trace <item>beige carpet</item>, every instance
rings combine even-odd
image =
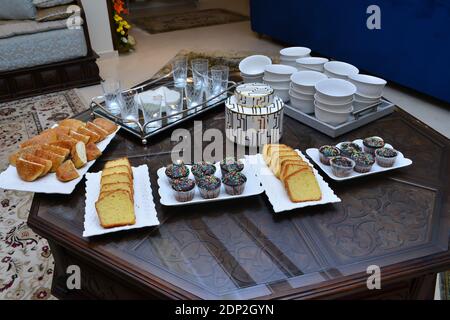
[[[33,197],[33,193],[0,189],[0,300],[11,299],[53,299],[50,293],[51,284],[54,267],[54,262],[47,241],[37,235],[27,226],[26,222]],[[0,104],[0,172],[8,167],[8,154],[17,148],[19,143],[50,127],[56,122],[85,110],[87,106],[84,105],[74,90],[69,90]]]

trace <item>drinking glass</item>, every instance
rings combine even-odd
[[[192,70],[194,85],[197,86],[195,87],[206,88],[207,84],[208,84],[207,79],[208,81],[208,60],[206,59],[195,59],[191,61],[191,64]]]
[[[139,122],[139,109],[141,105],[141,100],[139,95],[139,91],[135,89],[132,89],[122,92],[120,99],[120,113],[123,121],[128,125],[132,127],[136,127],[138,125],[132,121]]]
[[[101,82],[101,83],[105,100],[106,109],[112,114],[116,116],[120,114],[120,96],[121,88],[120,81],[113,79],[107,79]]]
[[[186,85],[187,73],[187,58],[185,57],[180,57],[175,59],[172,63],[173,76],[175,87],[183,87]]]
[[[166,99],[165,104],[165,109],[166,115],[171,117],[167,117],[167,123],[171,123],[178,120],[182,118],[183,114],[181,113],[179,112],[183,111],[183,100],[184,92],[183,88],[176,87],[172,89],[174,90],[173,91],[177,92],[179,96],[179,98],[176,102],[174,99]],[[175,115],[177,113],[181,114]],[[175,116],[170,116],[173,115]]]
[[[187,104],[187,109],[197,106],[201,105],[203,101],[203,88],[199,87],[192,83],[187,83],[185,89]],[[201,106],[197,108],[194,108],[188,112],[189,114],[199,110],[201,109]]]
[[[146,99],[142,101],[141,109],[144,117],[144,123],[147,124],[144,129],[147,133],[156,130],[162,126],[162,121],[157,119],[161,118],[162,113],[161,111],[164,98],[163,95],[157,94],[158,95],[153,95],[146,97]],[[149,121],[153,121],[149,123]]]
[[[216,66],[212,67],[210,73],[211,73],[210,96],[215,96],[224,91],[227,89],[229,73],[229,68],[230,67],[218,65],[220,66]],[[227,95],[226,92],[223,94],[216,98],[218,100],[222,98]]]

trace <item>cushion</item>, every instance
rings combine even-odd
[[[39,8],[45,8],[72,3],[75,0],[33,0],[34,5]]]
[[[36,13],[36,9],[33,4],[33,0],[13,0],[15,1],[7,0],[0,0],[0,20],[13,20],[18,19],[16,20],[27,19],[34,19]]]
[[[45,21],[49,21],[60,20],[69,18],[72,14],[72,12],[68,12],[69,5],[61,5],[63,6],[58,6],[47,8],[39,8],[37,11],[35,20],[41,22]]]

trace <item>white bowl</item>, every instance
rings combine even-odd
[[[337,79],[348,80],[348,77],[347,76],[343,76],[337,75],[333,73],[329,72],[326,70],[325,69],[323,73],[329,78],[333,79]]]
[[[354,101],[349,102],[349,103],[337,105],[328,104],[321,101],[322,100],[315,99],[315,103],[322,109],[326,111],[335,112],[347,112],[351,110],[353,105]]]
[[[262,55],[253,55],[243,59],[239,64],[239,70],[247,75],[255,75],[263,73],[264,71],[265,66],[268,65],[272,64],[272,62],[270,58],[266,56]]]
[[[374,103],[380,100],[381,100],[381,95],[377,97],[368,97],[364,95],[359,94],[361,93],[356,92],[354,96],[355,98],[355,100],[357,100],[361,102],[365,102],[370,103],[368,102]]]
[[[337,101],[338,102],[325,98],[327,97],[322,96],[321,97],[319,93],[317,93],[314,95],[314,99],[321,102],[323,104],[325,104],[331,106],[339,106],[351,103],[354,101],[353,97],[351,97],[347,100]]]
[[[330,124],[334,126],[337,126],[346,122],[349,121],[351,113],[353,112],[353,108],[348,111],[342,112],[331,111],[325,110],[318,106],[316,102],[314,103],[315,109],[315,117],[320,121]]]
[[[280,51],[280,56],[290,60],[291,59],[293,59],[294,57],[298,58],[307,56],[311,53],[311,49],[310,49],[306,47],[289,47],[281,50]],[[297,59],[294,59],[294,60],[295,61]]]
[[[290,80],[278,80],[274,81],[272,80],[268,80],[265,78],[263,78],[263,83],[265,83],[271,86],[272,88],[282,90],[289,89],[290,87]]]
[[[310,114],[314,113],[314,100],[307,99],[300,99],[293,96],[290,96],[290,106],[294,108],[299,110],[304,113]]]
[[[314,94],[307,94],[296,91],[292,89],[292,86],[289,91],[290,96],[298,99],[309,100],[314,100]]]
[[[297,69],[297,62],[296,64],[295,60],[291,61],[280,59],[280,64],[284,65],[291,66]]]
[[[351,83],[345,80],[337,79],[327,79],[316,83],[315,87],[317,95],[325,101],[329,101],[333,104],[345,103],[349,101],[349,99],[353,99],[353,96],[356,91],[356,87]]]
[[[376,77],[368,75],[360,74],[354,74],[349,76],[349,81],[353,83],[357,88],[357,92],[362,95],[369,97],[378,97],[382,95],[383,88],[384,88],[387,82],[383,79]]]
[[[290,79],[295,86],[295,88],[298,88],[300,92],[314,94],[316,90],[315,89],[315,85],[319,82],[328,78],[325,75],[319,72],[313,71],[299,71],[291,75]]]
[[[249,75],[242,72],[240,72],[240,75],[245,77],[248,78],[255,78],[262,77],[264,74],[264,72],[260,73],[261,74]]]
[[[359,69],[354,66],[350,64],[344,62],[338,61],[330,61],[324,64],[324,70],[328,72],[330,75],[334,75],[337,77],[342,78],[342,77],[346,78],[350,75],[359,73]]]
[[[270,65],[266,66],[264,73],[264,76],[267,80],[271,81],[282,80],[288,80],[293,73],[298,71],[297,70],[296,68],[291,66],[279,64],[272,64],[274,65]]]
[[[314,94],[310,92],[312,91],[307,91],[303,88],[297,85],[292,82],[291,81],[290,88],[290,89],[296,93],[307,95],[309,95]],[[315,94],[315,90],[314,88],[314,92]]]
[[[297,65],[297,69],[300,65],[303,68],[305,68],[321,72],[325,71],[324,70],[324,64],[328,62],[329,60],[325,58],[317,57],[304,57],[296,60]]]
[[[290,98],[289,93],[289,89],[277,89],[273,88],[274,90],[274,96],[278,96],[284,103],[288,102]]]

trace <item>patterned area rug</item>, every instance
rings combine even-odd
[[[37,235],[27,226],[26,222],[33,197],[33,193],[5,190],[0,188],[0,300],[9,299],[54,299],[50,292],[54,263],[47,241]],[[82,102],[74,90],[69,90],[0,104],[0,172],[8,167],[8,154],[17,148],[19,143],[50,127],[56,122],[80,112],[88,108]]]
[[[193,28],[201,27],[245,21],[249,19],[248,17],[240,14],[223,9],[209,9],[203,10],[180,13],[168,14],[157,16],[150,16],[146,17],[132,18],[132,22],[140,28],[143,29],[152,34],[160,33]]]

